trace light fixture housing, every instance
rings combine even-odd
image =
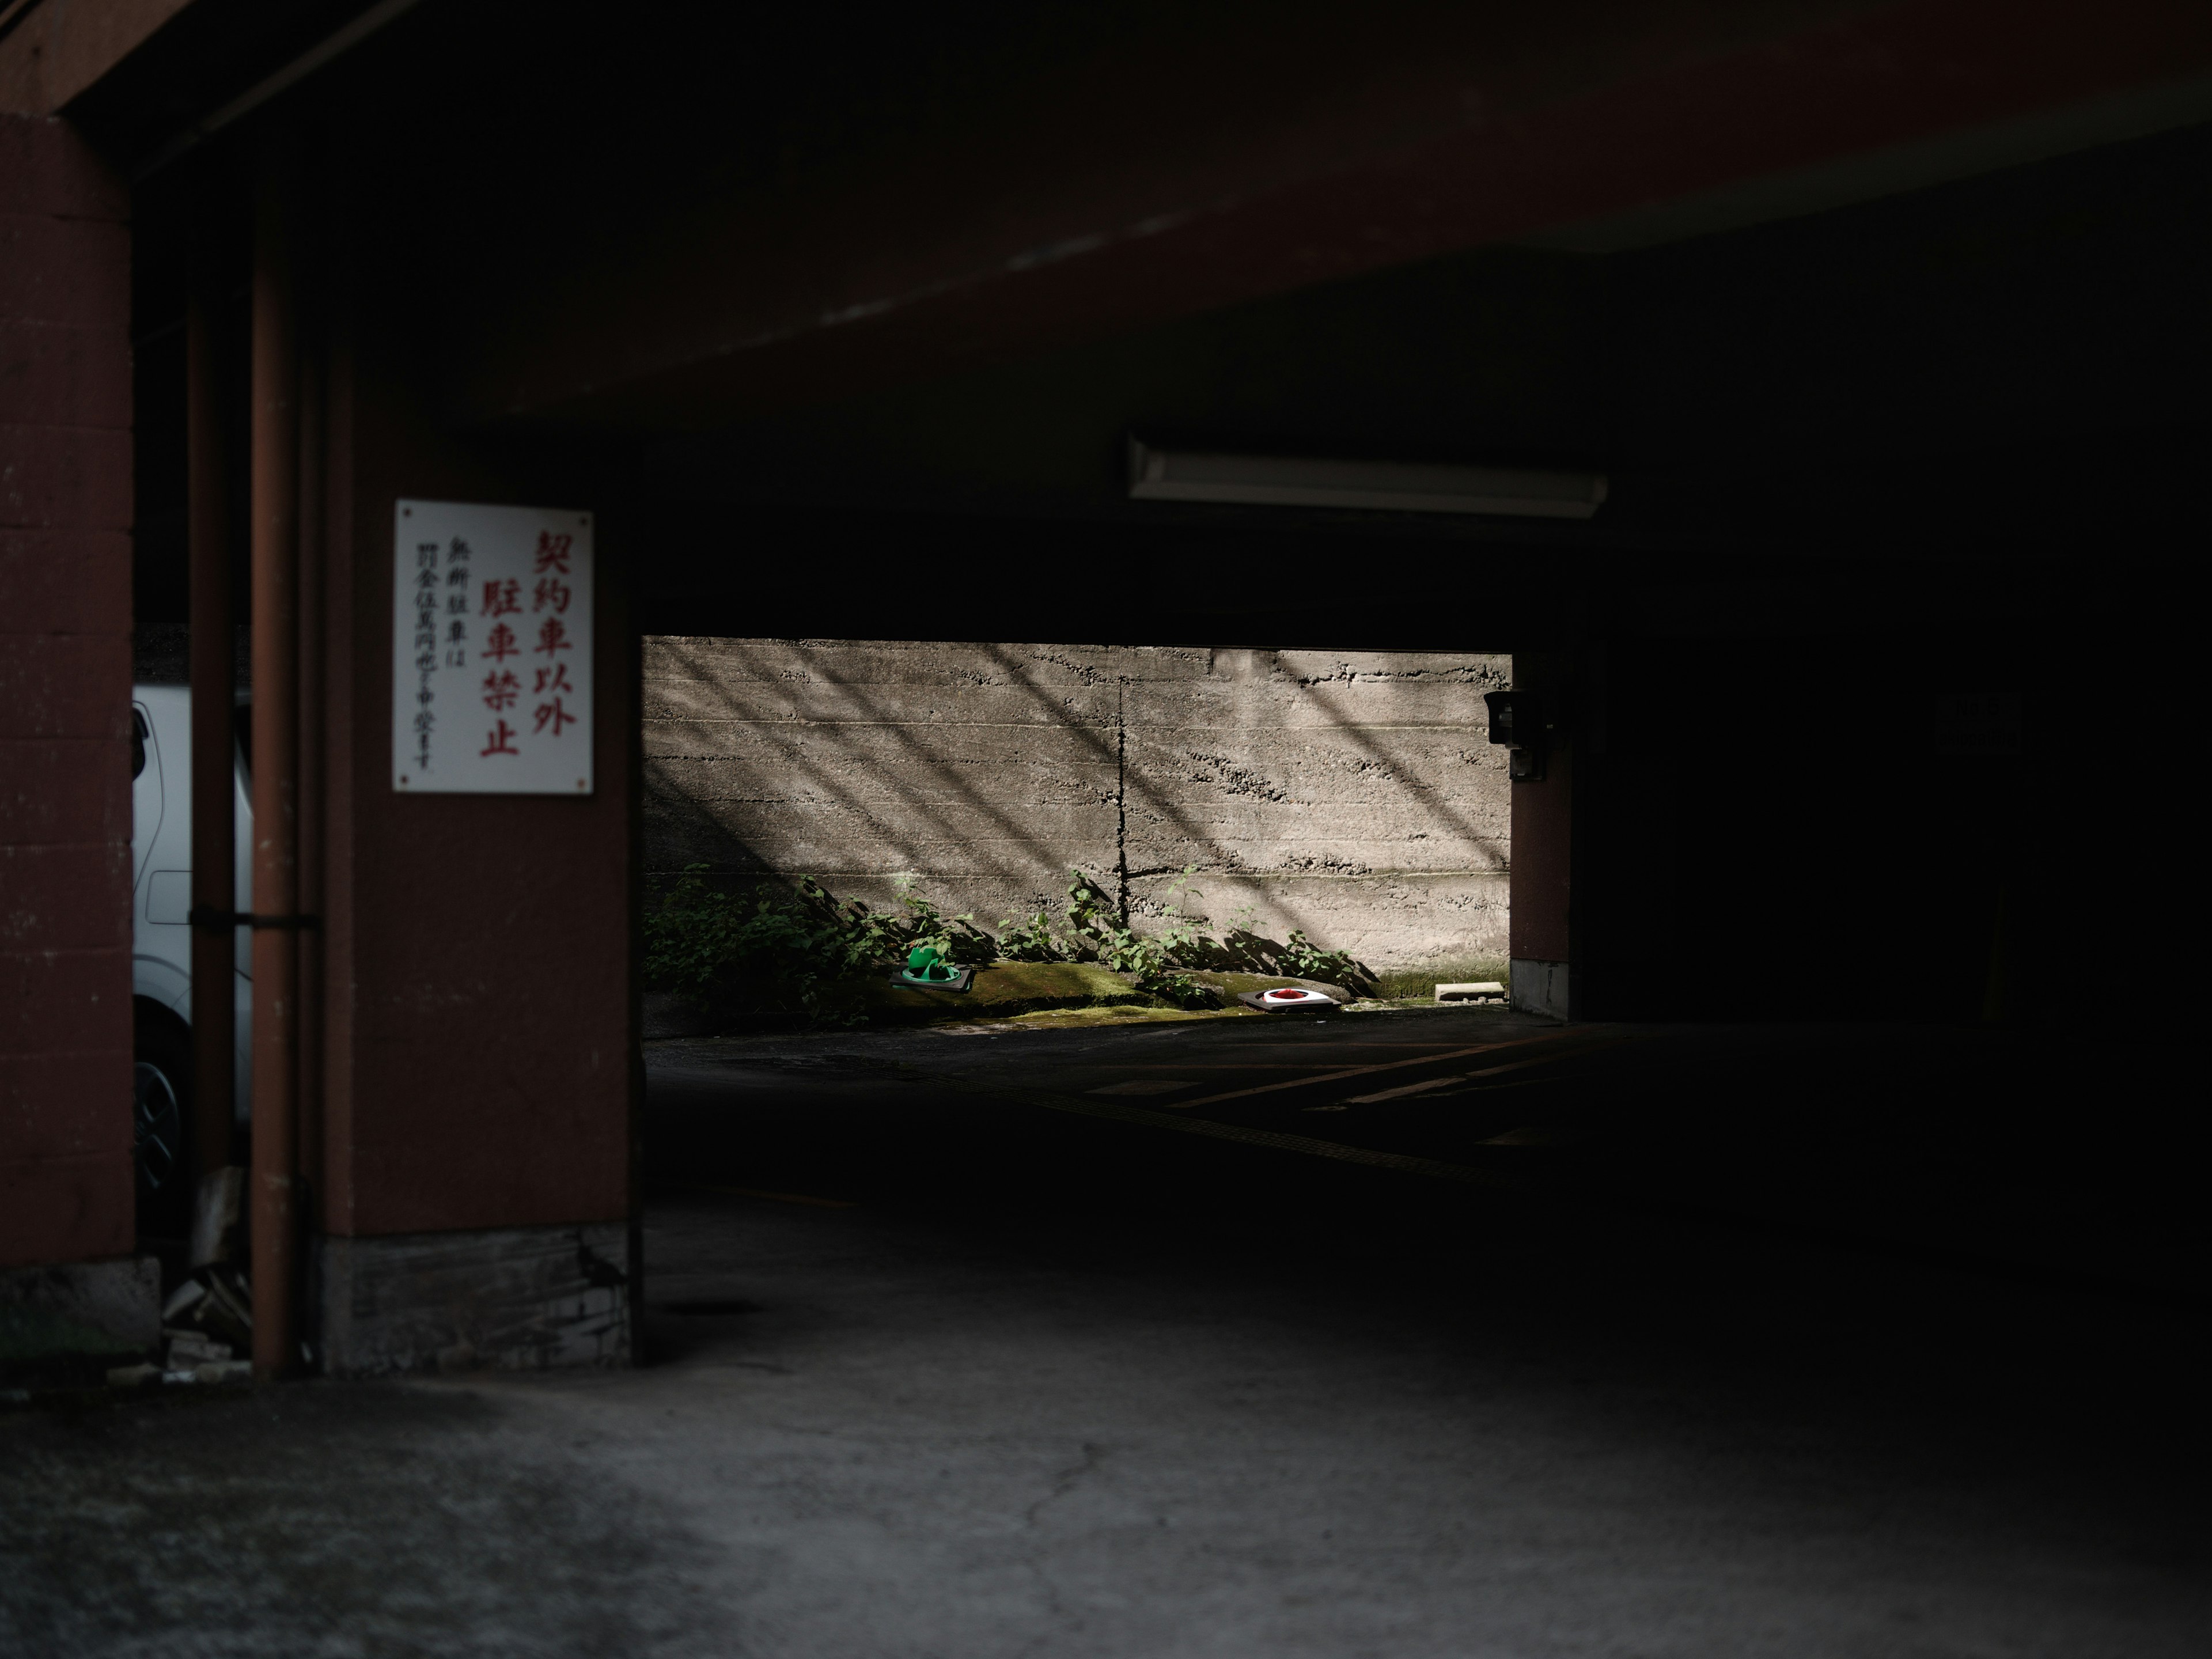
[[[1588,520],[1607,497],[1607,480],[1600,473],[1243,455],[1156,449],[1133,439],[1128,446],[1132,499]]]

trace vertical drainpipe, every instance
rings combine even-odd
[[[264,154],[256,183],[252,301],[251,548],[254,844],[252,866],[252,1267],[254,1371],[265,1381],[292,1369],[298,1353],[297,1134],[296,1093],[298,917],[298,373],[289,180],[283,171],[281,137]]]
[[[297,368],[298,403],[296,755],[296,908],[318,922],[296,934],[295,1145],[295,1262],[313,1277],[306,1242],[323,1231],[318,1181],[323,1168],[324,943],[319,919],[325,914],[326,802],[323,743],[327,684],[325,660],[325,575],[329,533],[326,320],[317,220],[303,216],[296,228],[300,244]],[[294,1303],[301,1321],[293,1350],[309,1361],[303,1342],[320,1346],[319,1322],[305,1286]]]
[[[194,1135],[198,1176],[217,1171],[231,1161],[235,1083],[234,1006],[236,936],[228,915],[235,909],[235,814],[232,573],[212,274],[203,259],[195,270],[186,324],[191,819],[191,908],[200,917],[191,933]]]

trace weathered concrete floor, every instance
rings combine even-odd
[[[1644,1216],[1613,1214],[1081,1116],[977,1106],[923,1077],[836,1060],[834,1043],[721,1085],[699,1054],[659,1091],[648,1253],[654,1365],[634,1373],[366,1388],[300,1386],[200,1406],[0,1415],[0,1654],[18,1655],[1137,1656],[2199,1656],[2212,1646],[2212,1566],[2194,1312]],[[702,1189],[769,1187],[850,1208]]]

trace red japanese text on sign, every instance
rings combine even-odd
[[[393,507],[392,739],[392,787],[404,793],[591,794],[595,784],[595,610],[592,514],[579,510],[402,498]]]

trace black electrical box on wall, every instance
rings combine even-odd
[[[1489,715],[1488,741],[1509,746],[1509,777],[1515,781],[1540,781],[1544,775],[1544,739],[1547,731],[1533,693],[1522,690],[1509,690],[1485,693]]]
[[[1538,729],[1531,695],[1526,691],[1506,690],[1485,693],[1485,699],[1488,710],[1488,741],[1494,744],[1514,745],[1532,740]]]

